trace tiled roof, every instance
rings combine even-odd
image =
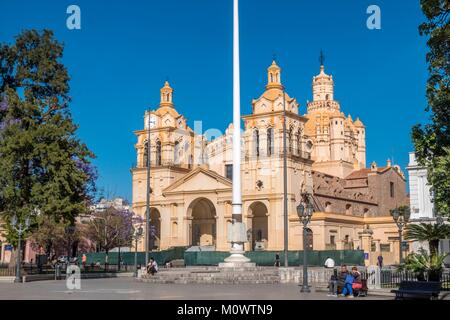
[[[353,172],[345,178],[346,180],[357,179],[367,178],[367,177],[370,172],[374,172],[381,173],[385,171],[390,168],[382,167],[380,167],[375,170],[377,171],[372,171],[372,169],[370,168],[366,168],[358,170]]]

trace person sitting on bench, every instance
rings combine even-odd
[[[338,277],[338,288],[337,293],[342,293],[342,291],[345,285],[345,281],[346,277],[349,273],[346,265],[342,265],[340,269],[340,271]]]
[[[353,279],[352,287],[353,291],[360,292],[358,291],[362,289],[362,279],[361,274],[358,270],[357,267],[353,267],[351,272],[353,276],[354,280]]]
[[[337,269],[333,269],[333,274],[330,279],[328,287],[329,289],[328,297],[329,296],[337,297],[338,287],[338,276]]]
[[[154,274],[158,272],[158,266],[156,262],[153,257],[151,257],[149,262],[147,266],[147,273],[149,273],[153,276]]]
[[[342,297],[346,297],[348,294],[348,298],[354,298],[353,294],[353,290],[352,286],[354,281],[354,277],[352,273],[347,273],[345,280],[344,286],[342,292]]]

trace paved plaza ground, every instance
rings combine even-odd
[[[107,279],[87,279],[81,281],[81,291],[71,291],[66,288],[65,281],[43,281],[18,284],[0,283],[0,300],[10,299],[15,300],[19,299],[70,300],[90,300],[94,299],[109,300],[228,300],[334,300],[338,299],[345,300],[351,299],[329,297],[323,292],[313,292],[309,294],[302,294],[298,285],[287,284],[267,285],[189,285],[167,284],[153,284],[138,282],[131,278],[111,278]],[[365,298],[355,298],[354,301],[361,300],[393,300],[389,297],[382,297],[370,296]]]

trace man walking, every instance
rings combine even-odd
[[[280,267],[280,257],[278,251],[275,256],[275,267]]]
[[[380,254],[377,258],[377,262],[378,260],[377,264],[380,269],[382,269],[383,265],[383,256],[381,254],[380,252]]]

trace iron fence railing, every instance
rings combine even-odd
[[[50,265],[44,265],[40,266],[33,264],[24,264],[21,269],[21,274],[25,276],[26,275],[48,275],[57,273],[62,274],[66,274],[67,264],[61,263],[60,264]],[[123,264],[119,266],[116,264],[93,264],[84,266],[80,264],[80,273],[110,273],[131,272],[135,271],[134,265]],[[16,267],[6,267],[1,266],[0,269],[0,276],[16,276]],[[138,264],[138,270],[143,266]]]
[[[7,267],[1,267],[0,270],[0,277],[10,277],[15,276],[16,270],[15,268]]]
[[[419,273],[404,271],[386,270],[382,270],[380,274],[381,286],[383,288],[396,288],[400,286],[401,282],[406,281],[428,281],[428,274],[426,273],[421,276]],[[441,276],[441,287],[443,291],[450,291],[450,273],[444,272]]]

